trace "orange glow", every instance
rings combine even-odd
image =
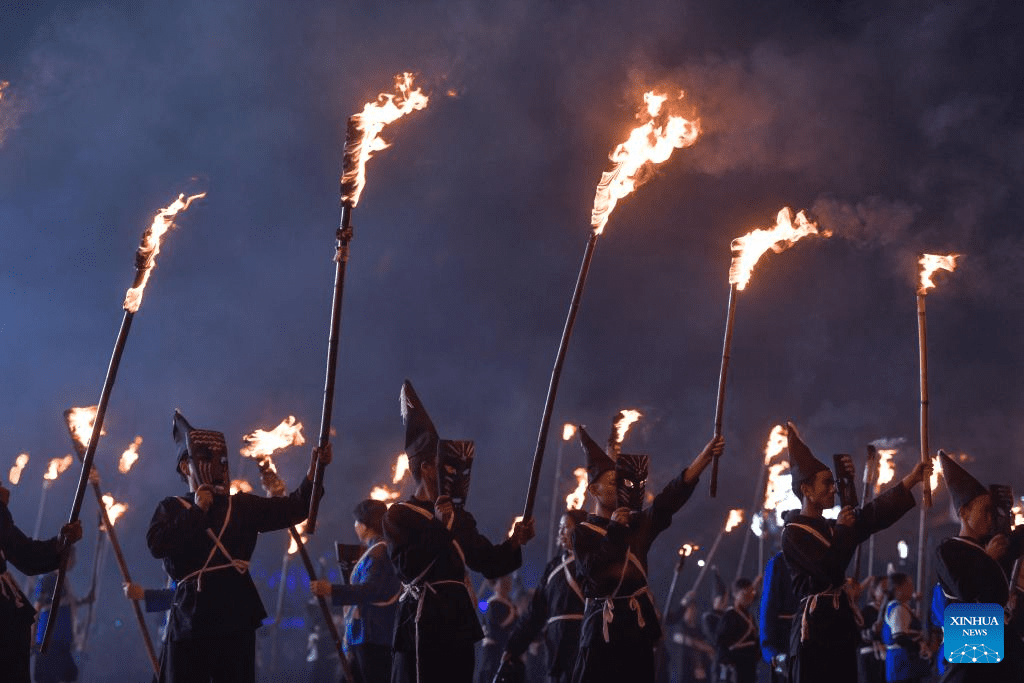
[[[277,469],[271,458],[274,453],[292,446],[299,446],[304,444],[305,440],[302,434],[303,425],[293,416],[289,416],[271,431],[258,429],[243,437],[246,446],[239,451],[242,456],[255,459],[261,466],[265,466],[272,472],[276,473]]]
[[[691,555],[693,551],[697,550],[701,547],[698,545],[685,544],[679,548],[678,554],[681,556],[687,557]]]
[[[562,435],[563,441],[568,441],[574,437],[576,433],[576,426],[569,423],[565,423],[563,427],[563,431]]]
[[[645,107],[636,117],[646,121],[631,131],[626,141],[615,148],[609,158],[615,164],[612,170],[603,173],[596,192],[591,222],[596,234],[602,233],[610,215],[619,200],[629,194],[651,177],[653,165],[666,161],[674,149],[686,147],[694,144],[700,132],[699,121],[690,121],[680,116],[673,116],[662,110],[669,96],[651,91],[644,94]],[[684,96],[680,93],[678,100]]]
[[[139,458],[138,447],[142,444],[143,440],[141,436],[136,436],[134,440],[122,454],[119,463],[119,471],[123,474],[127,474],[138,459]]]
[[[22,472],[29,460],[29,455],[26,453],[22,453],[17,456],[15,465],[9,470],[9,481],[12,485],[16,485],[19,483]]]
[[[73,439],[79,446],[83,452],[88,449],[98,409],[98,406],[90,406],[86,407],[72,407],[66,413],[66,420]],[[107,434],[105,429],[101,428],[100,436]]]
[[[357,205],[366,180],[365,173],[366,163],[375,152],[386,149],[389,145],[379,136],[385,126],[414,111],[424,109],[430,100],[418,87],[413,89],[413,74],[406,72],[395,76],[395,86],[396,94],[381,93],[374,102],[367,103],[361,113],[353,115],[350,119],[350,129],[353,125],[361,134],[358,140],[346,140],[345,165],[343,171],[342,186],[347,190],[342,200],[353,208]]]
[[[111,494],[103,494],[102,499],[111,526],[115,525],[117,520],[121,517],[128,508],[127,504],[116,502]]]
[[[729,282],[739,290],[743,290],[750,280],[753,268],[763,255],[769,250],[779,254],[804,237],[812,235],[831,236],[827,230],[819,233],[816,222],[810,221],[802,210],[794,218],[792,210],[788,207],[783,207],[777,214],[776,224],[770,229],[756,229],[732,241],[731,250],[733,255],[729,275]]]
[[[306,520],[296,525],[295,528],[298,533],[300,538],[304,544],[307,542],[307,538],[303,535],[306,525]],[[290,544],[286,554],[291,555],[295,554],[298,550],[298,545],[294,537],[289,534]]]
[[[923,295],[929,290],[935,287],[932,277],[937,270],[941,269],[952,273],[956,267],[956,261],[958,254],[941,255],[923,254],[918,263],[921,267],[918,294]]]
[[[382,485],[378,485],[373,488],[369,494],[369,498],[387,503],[389,507],[394,502],[398,500],[401,495],[399,491],[394,491]]]
[[[577,480],[577,485],[575,490],[566,496],[565,500],[567,509],[582,509],[584,502],[587,488],[588,478],[587,469],[579,467],[574,470],[574,475]]]
[[[732,531],[737,526],[743,522],[744,516],[744,511],[741,509],[731,509],[726,523],[725,530],[727,533]]]
[[[937,489],[940,479],[943,474],[940,457],[935,455],[932,459],[932,466],[933,470],[929,480],[930,491],[934,491]]]
[[[141,304],[145,288],[151,273],[155,265],[155,259],[160,251],[161,240],[164,234],[173,227],[175,217],[182,211],[187,209],[194,200],[204,198],[207,193],[202,193],[187,197],[183,194],[179,194],[178,198],[167,207],[159,210],[155,216],[151,225],[144,234],[136,255],[136,266],[141,275],[141,280],[138,286],[127,289],[123,306],[124,310],[133,313],[137,312]]]
[[[250,493],[253,491],[252,485],[247,481],[243,479],[234,479],[236,480],[231,480],[229,490],[230,495],[234,495],[239,492]]]
[[[879,456],[878,469],[878,475],[875,487],[877,492],[881,491],[881,487],[891,482],[895,475],[895,470],[893,462],[893,457],[899,451],[895,448],[879,448],[877,452]]]
[[[639,420],[642,415],[639,411],[630,409],[624,409],[619,411],[619,417],[614,425],[616,443],[621,445],[632,424]]]
[[[788,437],[786,429],[783,425],[777,425],[773,427],[764,451],[765,455],[764,464],[768,465],[772,459],[783,452],[788,446]]]
[[[515,525],[523,520],[523,516],[516,516],[508,532],[508,536],[510,539],[513,535],[515,529]]]
[[[1011,513],[1013,517],[1011,524],[1012,529],[1016,529],[1020,525],[1024,524],[1024,507],[1019,503],[1012,508],[1011,509]]]
[[[70,468],[74,461],[73,455],[68,454],[62,458],[54,458],[50,460],[47,471],[44,475],[44,480],[53,481],[57,479],[60,474],[62,474]]]
[[[399,454],[394,467],[394,473],[392,483],[396,485],[400,483],[405,475],[405,474],[409,472],[409,462],[407,454],[403,452],[404,453]]]

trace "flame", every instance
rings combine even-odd
[[[508,536],[510,539],[513,535],[515,529],[515,525],[523,520],[523,516],[516,516],[508,532]]]
[[[29,460],[29,455],[26,453],[22,453],[17,456],[15,465],[9,470],[9,480],[12,485],[16,485],[19,483],[22,472]]]
[[[932,459],[932,473],[929,479],[930,490],[934,491],[937,489],[940,479],[943,474],[940,457],[935,455]]]
[[[932,277],[937,270],[941,269],[952,273],[956,267],[956,261],[958,254],[941,255],[923,254],[918,263],[921,267],[918,291],[918,295],[925,295],[928,290],[935,287]]]
[[[783,425],[775,425],[772,430],[765,448],[765,452],[764,464],[768,465],[772,459],[784,451],[788,446],[788,437],[786,429]]]
[[[577,480],[577,485],[575,490],[566,496],[566,509],[581,509],[584,503],[588,480],[587,470],[583,467],[579,467],[574,470],[574,475]]]
[[[680,556],[687,557],[691,555],[693,551],[697,550],[701,547],[699,545],[683,544],[679,549],[678,553]]]
[[[563,441],[568,441],[574,437],[576,433],[576,426],[567,422],[563,427],[563,431],[562,435]]]
[[[401,494],[397,491],[393,491],[387,488],[386,486],[378,485],[371,490],[369,497],[374,500],[378,500],[387,503],[389,507],[394,502],[398,500]]]
[[[70,468],[74,461],[73,456],[69,454],[61,458],[54,458],[50,460],[47,471],[44,475],[44,480],[51,481],[56,480],[58,476]]]
[[[392,483],[396,485],[400,483],[405,475],[405,474],[409,472],[409,460],[407,454],[403,452],[399,454],[394,467],[394,475],[392,481]]]
[[[246,446],[239,451],[242,456],[255,459],[262,466],[264,466],[276,474],[277,470],[271,458],[274,453],[292,446],[299,446],[304,444],[305,440],[302,434],[303,425],[290,415],[271,431],[257,429],[243,437]]]
[[[305,520],[295,526],[295,528],[298,533],[300,538],[304,544],[307,542],[307,537],[303,536],[306,526],[306,520]],[[290,544],[286,554],[291,555],[295,554],[298,550],[298,545],[294,537],[289,534]]]
[[[161,240],[164,234],[173,227],[175,217],[182,211],[187,209],[194,200],[204,198],[206,192],[187,197],[183,194],[179,194],[178,198],[167,207],[159,210],[155,216],[151,225],[144,234],[136,254],[136,266],[138,273],[136,280],[137,284],[127,290],[123,306],[124,310],[130,313],[137,312],[141,304],[144,291],[152,270],[155,266],[155,259],[160,251]]]
[[[637,115],[638,119],[648,118],[645,122],[631,131],[627,140],[615,148],[609,158],[615,164],[612,170],[604,172],[597,187],[591,221],[595,234],[601,234],[618,200],[628,195],[651,177],[653,165],[667,161],[673,150],[694,144],[700,132],[699,121],[692,121],[661,111],[669,96],[652,92],[644,93],[645,108]]]
[[[744,516],[744,511],[741,509],[733,509],[729,511],[729,516],[726,522],[725,532],[729,532],[737,526],[742,523]]]
[[[899,558],[904,560],[907,559],[909,552],[909,546],[905,540],[899,540],[897,546]]]
[[[785,207],[778,212],[775,226],[768,230],[759,228],[733,240],[730,247],[733,255],[729,273],[729,282],[739,290],[743,290],[750,280],[753,268],[759,260],[768,250],[779,253],[787,249],[800,239],[812,235],[831,236],[830,231],[817,231],[817,224],[809,219],[802,210],[795,217],[795,225],[792,209]]]
[[[229,490],[230,496],[240,492],[251,493],[253,489],[252,485],[247,481],[242,479],[234,479],[236,480],[231,480]]]
[[[111,494],[103,494],[102,499],[111,527],[115,525],[117,520],[121,517],[128,508],[126,503],[117,503]]]
[[[1013,517],[1011,524],[1012,529],[1016,529],[1020,525],[1024,524],[1024,507],[1019,503],[1010,510]]]
[[[349,120],[349,131],[346,141],[342,182],[343,201],[351,207],[356,207],[365,184],[365,168],[367,162],[375,152],[386,149],[389,145],[379,136],[385,126],[413,111],[424,109],[430,100],[419,88],[412,89],[413,74],[406,72],[395,76],[395,88],[397,94],[381,93],[374,102],[367,103],[361,113],[353,115]],[[353,131],[360,134],[354,137]]]
[[[893,448],[879,448],[877,451],[879,456],[877,480],[875,486],[876,493],[880,491],[883,486],[893,480],[895,474],[895,469],[893,463],[893,456],[897,453],[897,449]]]
[[[138,447],[142,444],[143,440],[141,436],[136,436],[134,440],[122,454],[119,463],[119,471],[123,474],[127,474],[138,459],[139,458]]]
[[[73,439],[83,452],[88,449],[97,413],[99,407],[94,405],[86,407],[73,407],[65,412],[65,418]],[[106,435],[105,428],[101,428],[100,435]]]
[[[619,411],[619,417],[614,424],[615,438],[615,443],[620,444],[623,442],[624,438],[632,424],[639,420],[642,415],[639,411],[630,409],[624,409]]]

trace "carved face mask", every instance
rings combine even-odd
[[[437,468],[438,473],[439,495],[449,496],[455,506],[463,507],[467,498],[470,484],[470,478],[474,455],[474,441],[463,441],[441,440],[438,447]]]
[[[229,490],[230,477],[227,448],[223,433],[206,430],[191,430],[187,435],[188,449],[188,454],[198,485],[207,485],[212,487],[215,492],[227,494]]]
[[[618,500],[619,506],[637,510],[642,509],[644,501],[646,480],[648,475],[648,455],[620,454],[616,460],[615,465]]]

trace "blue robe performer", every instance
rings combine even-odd
[[[647,581],[648,553],[655,538],[671,524],[672,517],[692,495],[701,472],[723,448],[724,440],[716,436],[692,462],[655,497],[650,507],[642,510],[647,474],[647,456],[620,454],[614,462],[581,427],[577,434],[586,457],[590,492],[595,498],[594,512],[574,530],[573,543],[578,563],[578,578],[586,599],[580,646],[572,680],[578,683],[615,682],[630,681],[652,683],[655,679],[654,647],[662,632]]]
[[[299,487],[287,497],[267,498],[243,492],[228,496],[230,479],[225,438],[221,432],[193,429],[178,411],[174,417],[173,435],[178,448],[178,471],[188,482],[193,496],[163,498],[155,510],[146,536],[152,556],[163,561],[165,571],[177,584],[161,657],[159,679],[160,683],[255,682],[255,632],[267,614],[247,567],[260,533],[285,529],[306,519],[316,462],[330,462],[330,452],[314,449],[309,471]]]
[[[761,656],[771,669],[770,680],[774,683],[784,683],[788,669],[786,662],[788,656],[789,640],[793,619],[799,605],[793,593],[789,569],[781,550],[769,560],[765,567],[763,583],[764,587],[759,606],[759,619]]]
[[[858,510],[845,506],[835,521],[822,517],[822,511],[835,505],[836,484],[832,473],[825,464],[816,459],[797,433],[792,423],[787,423],[789,452],[793,490],[802,503],[800,514],[791,517],[782,533],[782,548],[791,576],[794,593],[801,603],[792,625],[789,651],[790,681],[794,683],[855,683],[857,679],[857,657],[862,619],[846,587],[846,570],[859,544],[876,532],[891,526],[916,504],[910,490],[926,476],[926,467],[920,463],[900,482]]]

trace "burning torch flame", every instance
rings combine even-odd
[[[303,425],[293,416],[289,416],[271,431],[258,429],[242,438],[247,445],[239,451],[242,456],[255,459],[262,465],[266,466],[273,472],[277,471],[275,466],[270,456],[279,451],[292,446],[299,446],[304,444],[305,440],[302,434]]]
[[[685,544],[679,548],[678,555],[685,557],[689,557],[693,551],[698,550],[701,546],[688,544]]]
[[[576,432],[576,426],[569,423],[565,423],[563,427],[563,431],[562,435],[563,441],[568,441],[574,437]]]
[[[139,458],[138,447],[142,444],[143,440],[141,436],[136,436],[134,440],[122,454],[119,463],[119,471],[123,474],[127,474],[138,459]]]
[[[878,467],[878,475],[876,483],[876,492],[880,491],[882,486],[892,481],[895,475],[895,470],[893,462],[893,456],[897,453],[897,449],[891,448],[885,449],[878,449],[879,458]]]
[[[768,465],[772,459],[783,452],[788,446],[788,435],[785,427],[781,425],[777,425],[773,427],[764,451],[765,455],[764,464]]]
[[[400,483],[405,475],[405,474],[409,472],[409,460],[407,454],[403,452],[404,453],[399,454],[394,467],[394,474],[392,483],[396,485]]]
[[[111,526],[115,525],[117,520],[121,517],[128,508],[127,504],[116,502],[111,494],[103,494],[102,499]]]
[[[639,411],[630,409],[624,409],[619,411],[619,419],[614,423],[615,439],[616,444],[621,444],[632,424],[639,420],[642,415]]]
[[[385,502],[389,506],[401,496],[400,492],[391,490],[384,486],[377,485],[373,488],[369,495],[371,499]]]
[[[1020,503],[1019,503],[1011,509],[1011,514],[1014,516],[1011,524],[1012,529],[1016,529],[1020,525],[1024,524],[1024,509]]]
[[[935,287],[932,277],[937,270],[941,269],[952,273],[956,267],[956,261],[958,254],[941,255],[923,254],[919,261],[921,267],[918,294],[925,295],[928,290]]]
[[[653,165],[661,163],[668,159],[674,149],[693,145],[699,134],[699,121],[690,121],[682,117],[669,115],[661,110],[669,96],[652,92],[644,93],[645,108],[636,117],[641,119],[646,116],[647,121],[632,130],[627,140],[616,147],[609,157],[615,164],[612,170],[604,172],[597,187],[591,222],[596,234],[601,234],[618,200],[628,195],[652,176]]]
[[[509,530],[508,535],[509,539],[513,536],[515,529],[515,525],[523,520],[523,516],[516,516]]]
[[[574,470],[574,474],[577,480],[577,486],[575,490],[566,496],[566,509],[581,509],[584,503],[587,486],[588,477],[586,468],[579,467]]]
[[[62,458],[54,458],[50,460],[47,471],[44,475],[44,480],[51,481],[56,480],[58,476],[68,470],[73,463],[74,459],[72,455],[68,454]]]
[[[254,490],[252,486],[248,481],[241,479],[235,479],[230,482],[229,490],[230,496],[240,492],[250,493]]]
[[[395,88],[397,94],[381,93],[376,101],[365,104],[363,111],[349,118],[349,133],[347,137],[342,181],[343,201],[354,208],[357,204],[365,184],[365,167],[372,154],[390,146],[379,136],[385,126],[413,111],[424,109],[430,100],[419,88],[413,89],[413,74],[406,72],[395,77]],[[352,130],[359,132],[358,136],[352,136]]]
[[[731,509],[725,527],[725,532],[730,532],[737,526],[742,523],[744,516],[744,511],[741,509]]]
[[[778,254],[787,249],[800,239],[812,235],[821,235],[827,238],[832,234],[828,231],[818,232],[816,223],[809,220],[803,211],[799,212],[794,219],[792,209],[785,207],[778,212],[775,226],[769,230],[759,228],[733,240],[731,246],[733,255],[729,275],[729,282],[739,290],[743,290],[749,282],[754,266],[769,249]]]
[[[308,539],[303,535],[306,527],[306,521],[304,521],[295,526],[295,528],[304,545]],[[295,554],[298,550],[298,545],[294,537],[289,534],[290,544],[286,554],[291,555]]]
[[[930,490],[935,491],[937,488],[940,480],[940,476],[944,476],[939,456],[932,457],[932,473],[929,479]]]
[[[98,406],[91,406],[87,407],[71,407],[65,414],[66,420],[73,439],[83,452],[88,449],[91,438],[98,409]],[[100,436],[106,435],[105,429],[101,428]]]
[[[22,453],[17,456],[15,465],[9,470],[9,480],[12,485],[16,485],[19,483],[22,472],[29,460],[29,455],[26,453]]]
[[[182,211],[188,208],[193,200],[205,198],[206,192],[186,197],[183,193],[169,206],[158,211],[151,225],[144,234],[136,254],[136,267],[138,271],[137,285],[127,290],[123,306],[124,310],[130,313],[137,312],[141,304],[144,291],[152,270],[155,266],[155,259],[160,251],[161,240],[164,234],[173,227],[175,217]]]

